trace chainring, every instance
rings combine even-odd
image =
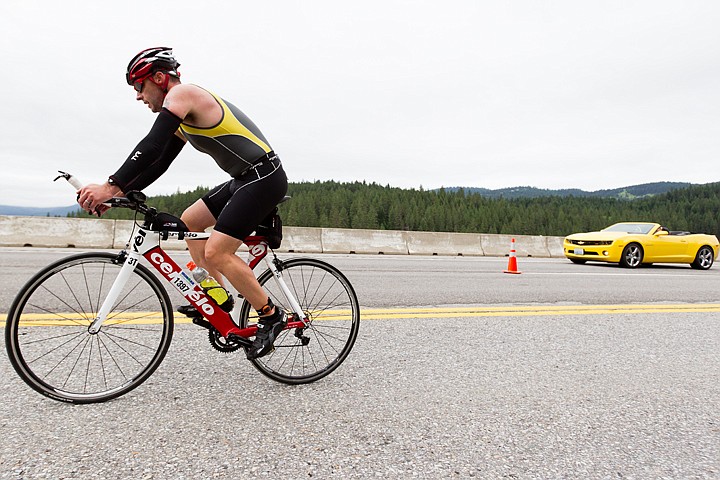
[[[220,352],[227,353],[233,352],[243,347],[239,344],[229,342],[220,334],[218,330],[213,327],[208,329],[209,341],[212,347],[216,350]]]

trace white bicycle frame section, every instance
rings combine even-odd
[[[126,247],[127,256],[96,317],[88,329],[91,334],[99,332],[108,315],[112,310],[131,275],[142,258],[146,258],[153,268],[159,271],[172,286],[184,297],[189,297],[200,294],[204,296],[200,285],[193,280],[192,276],[178,266],[160,247],[161,235],[163,240],[171,239],[202,240],[208,239],[211,233],[201,232],[157,232],[140,227]],[[284,280],[281,273],[268,255],[268,244],[262,241],[249,246],[247,265],[255,266],[262,257],[271,272],[277,284],[284,294],[288,303],[299,319],[307,324],[305,314]],[[230,316],[233,322],[238,325],[242,302],[237,302]],[[202,309],[207,313],[211,312],[203,305]],[[231,293],[238,295],[233,287]]]

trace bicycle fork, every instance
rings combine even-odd
[[[101,327],[117,300],[139,260],[141,256],[140,252],[133,251],[125,257],[121,254],[117,260],[125,259],[120,271],[101,306],[96,317],[87,329],[90,334],[96,334],[100,331]]]

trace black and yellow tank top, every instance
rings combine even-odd
[[[232,104],[209,92],[222,108],[222,117],[219,123],[212,127],[202,128],[182,123],[180,129],[189,143],[198,150],[208,154],[214,159],[221,168],[233,177],[237,177],[267,154],[273,151],[260,130],[245,114]]]

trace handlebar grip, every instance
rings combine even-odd
[[[80,190],[83,186],[82,182],[80,182],[77,178],[70,174],[62,171],[57,171],[60,175],[55,178],[54,181],[56,181],[61,178],[62,178],[69,182],[76,190]]]
[[[72,176],[70,176],[67,180],[75,189],[80,190],[83,186],[82,182],[79,181],[76,177]]]

